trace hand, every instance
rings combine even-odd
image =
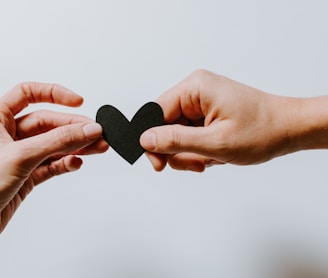
[[[199,70],[192,74],[183,81],[159,97],[157,101],[164,111],[164,117],[167,125],[153,128],[144,132],[140,139],[141,145],[148,151],[147,155],[156,171],[163,170],[167,162],[174,169],[198,171],[203,171],[206,166],[229,163],[241,165],[261,163],[275,157],[302,149],[323,147],[327,147],[328,136],[323,130],[327,130],[328,123],[327,106],[327,98],[310,99],[308,100],[278,96],[265,93],[256,89],[204,70]]]
[[[83,161],[75,155],[80,155],[104,152],[109,146],[100,138],[102,133],[101,126],[84,116],[46,111],[38,111],[15,118],[15,116],[31,103],[46,102],[60,104],[73,107],[80,106],[83,101],[81,97],[61,86],[37,83],[24,83],[17,86],[11,91],[0,98],[0,219],[0,233],[4,228],[20,204],[36,185],[54,176],[79,169]]]

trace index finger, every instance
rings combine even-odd
[[[197,120],[204,117],[204,113],[203,108],[201,104],[201,98],[200,94],[201,88],[202,76],[199,76],[199,71],[193,73],[186,78],[182,81],[158,97],[156,101],[163,109],[165,122],[170,123],[176,122],[179,118],[184,117],[190,120]]]
[[[83,102],[83,98],[75,93],[60,85],[56,84],[51,84],[32,82],[20,83],[22,84],[17,85],[0,99],[3,104],[10,110],[13,115],[15,115],[32,103],[36,103],[45,102],[64,105],[74,107],[80,106]]]

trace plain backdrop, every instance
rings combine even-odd
[[[180,172],[167,168],[161,173],[155,173],[144,155],[132,167],[110,149],[104,154],[84,158],[84,165],[80,171],[58,177],[37,187],[21,206],[0,238],[0,276],[8,278],[28,277],[39,278],[71,277],[160,278],[208,277],[243,278],[285,277],[283,273],[299,271],[325,272],[328,264],[328,154],[326,150],[300,152],[256,166],[220,166],[209,168],[203,173]],[[104,104],[114,105],[129,118],[146,102],[155,100],[159,95],[198,68],[205,68],[268,92],[288,96],[307,97],[328,94],[328,32],[327,1],[283,0],[270,1],[252,0],[152,0],[89,0],[60,0],[52,1],[30,0],[0,0],[0,94],[4,93],[21,81],[37,81],[61,84],[82,95],[85,101],[82,107],[76,109],[44,104],[30,106],[25,112],[41,109],[79,113],[95,118],[96,110]]]

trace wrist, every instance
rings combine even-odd
[[[297,98],[287,98],[288,105],[285,106],[288,114],[287,121],[287,132],[289,139],[290,152],[303,150],[328,148],[328,97],[324,96],[325,97],[303,98],[305,99]]]

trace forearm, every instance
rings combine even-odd
[[[289,109],[289,116],[287,130],[290,141],[291,151],[295,151],[313,149],[319,149],[328,148],[328,97],[326,96],[321,97],[298,99],[288,99],[291,104],[284,109]]]

